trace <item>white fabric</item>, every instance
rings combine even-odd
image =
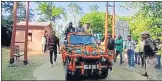
[[[77,27],[76,30],[78,32],[85,32],[84,28],[82,27]]]
[[[43,35],[42,40],[42,44],[46,44],[46,39]]]
[[[45,48],[45,44],[42,44],[42,50],[44,53]]]
[[[126,48],[128,49],[135,50],[136,46],[136,42],[132,40],[130,42],[129,39],[126,43]]]

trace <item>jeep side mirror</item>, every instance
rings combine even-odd
[[[64,44],[67,45],[67,40],[64,40]]]

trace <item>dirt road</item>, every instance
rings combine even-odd
[[[61,61],[61,55],[58,55],[58,59],[57,63],[54,67],[50,68],[50,64],[48,60],[45,61],[48,61],[36,69],[34,70],[33,75],[36,79],[37,80],[65,80],[65,73],[63,65]],[[107,78],[105,79],[108,80],[147,80],[147,78],[142,76],[141,75],[138,71],[138,68],[141,68],[138,66],[137,65],[134,71],[129,70],[127,67],[127,63],[126,63],[122,65],[117,64],[119,63],[114,63],[113,68],[113,70],[109,72],[109,74]],[[49,57],[45,58],[48,59],[49,59]]]

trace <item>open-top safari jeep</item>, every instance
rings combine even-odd
[[[113,59],[113,57],[114,56],[110,55],[102,49],[97,46],[95,38],[91,35],[87,35],[82,33],[76,32],[72,33],[69,33],[66,40],[68,40],[67,41],[62,48],[62,60],[65,66],[65,72],[66,70],[65,76],[67,80],[70,77],[75,75],[80,76],[96,76],[100,78],[106,78],[108,75],[109,69],[112,70],[112,66],[111,59]]]

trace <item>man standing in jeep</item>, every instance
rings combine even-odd
[[[65,35],[67,36],[69,32],[74,32],[75,30],[76,29],[72,26],[73,24],[74,23],[70,22],[67,29],[65,31]]]
[[[155,52],[155,46],[152,39],[150,38],[150,34],[147,32],[143,32],[144,38],[145,39],[144,48],[145,57],[146,61],[145,66],[145,72],[146,70],[145,74],[142,75],[148,77],[148,79],[153,80],[157,80],[156,75],[155,67],[156,65],[156,58],[154,50]]]
[[[79,22],[79,27],[76,28],[76,32],[80,32],[84,33],[85,31],[84,27],[82,26],[82,22]]]

